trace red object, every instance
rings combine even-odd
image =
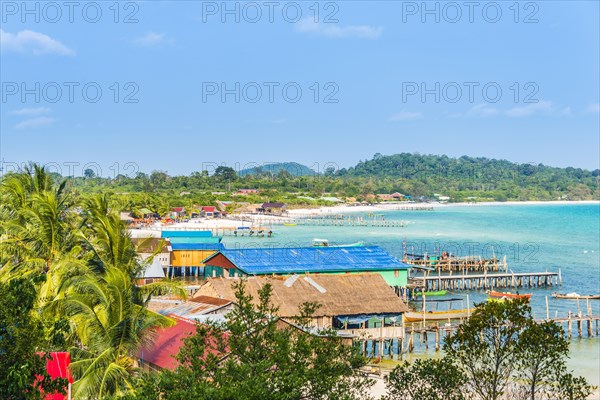
[[[70,354],[67,352],[52,352],[50,354],[51,358],[47,360],[46,367],[46,371],[51,378],[55,379],[60,378],[67,379],[71,385],[74,381],[69,367],[70,363]],[[59,393],[45,394],[45,400],[64,400],[68,398],[67,396]],[[64,387],[66,393],[67,391],[68,387]],[[39,375],[38,380],[43,379]],[[43,354],[39,355],[43,357]]]
[[[532,294],[520,294],[504,292],[490,291],[489,296],[490,294],[490,297],[502,298],[513,299],[525,299],[530,300]]]
[[[175,358],[179,352],[179,350],[183,345],[183,340],[187,337],[194,335],[196,332],[196,327],[195,323],[187,319],[173,315],[168,316],[176,321],[176,325],[158,330],[156,340],[150,345],[141,350],[138,356],[143,362],[151,364],[162,369],[174,370],[179,366],[179,362]],[[215,351],[210,352],[214,354],[219,354]]]
[[[208,212],[215,212],[216,207],[214,206],[203,206],[202,209],[203,211]]]

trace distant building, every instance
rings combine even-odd
[[[186,213],[185,207],[175,207],[171,209],[170,216],[171,218],[175,219],[183,217],[187,214]]]
[[[158,251],[160,251],[153,258],[159,262],[163,269],[169,268],[171,261],[171,244],[168,239],[156,238],[131,238],[138,255],[142,260],[146,260]]]
[[[286,211],[286,205],[285,203],[277,202],[265,202],[256,210],[260,213],[276,215],[281,215],[285,213]]]
[[[162,265],[160,261],[155,257],[152,262],[144,268],[137,280],[138,285],[144,285],[153,283],[161,280],[165,278],[165,272]]]
[[[218,209],[214,206],[202,206],[200,210],[200,216],[206,218],[218,218],[222,215],[221,214]]]

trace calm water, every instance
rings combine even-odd
[[[546,295],[549,300],[550,316],[565,315],[570,310],[577,313],[577,302],[570,300],[556,300],[550,296],[553,291],[593,294],[600,293],[600,204],[583,204],[578,205],[538,205],[450,206],[428,211],[382,211],[386,220],[403,220],[408,222],[404,228],[334,227],[274,227],[275,235],[271,238],[224,238],[224,244],[229,247],[242,246],[311,246],[313,238],[324,238],[331,242],[348,243],[362,240],[369,244],[379,245],[395,256],[402,258],[404,241],[409,252],[420,253],[431,253],[445,250],[460,256],[473,255],[485,257],[506,256],[509,269],[518,272],[562,271],[563,287],[556,289],[533,289],[532,306],[536,317],[546,317]],[[584,375],[595,385],[600,385],[600,338],[572,340],[572,357],[570,363],[577,373]],[[460,298],[468,294],[471,302],[481,302],[487,297],[484,292],[471,291],[456,293]],[[590,302],[594,314],[600,314],[600,300]],[[581,310],[587,310],[587,303],[580,302]],[[366,217],[366,213],[351,213],[357,215]]]

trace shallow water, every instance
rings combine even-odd
[[[437,208],[433,211],[382,211],[386,220],[403,220],[408,222],[404,228],[333,226],[273,226],[275,235],[271,238],[226,237],[223,242],[227,247],[266,246],[311,246],[313,238],[324,238],[333,243],[348,243],[363,240],[368,244],[379,245],[398,258],[402,257],[405,247],[409,253],[432,253],[446,250],[460,256],[473,255],[485,257],[506,256],[509,269],[515,272],[562,271],[563,286],[559,288],[534,288],[531,302],[535,316],[541,318],[546,317],[546,296],[548,300],[550,317],[567,315],[567,311],[578,312],[577,302],[572,300],[558,300],[551,297],[553,291],[593,294],[600,293],[600,204],[524,205],[452,206]],[[570,365],[577,373],[585,376],[595,385],[600,385],[600,338],[573,338]],[[452,297],[467,296],[472,303],[483,301],[487,296],[483,291],[465,291],[453,294]],[[600,301],[594,300],[589,303],[594,315],[600,314]],[[578,304],[583,313],[587,312],[588,305],[583,301]],[[352,213],[366,218],[366,213]],[[530,291],[524,288],[520,292]]]

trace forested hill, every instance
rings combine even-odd
[[[402,153],[388,156],[377,154],[370,160],[360,162],[354,167],[339,170],[336,176],[352,178],[375,178],[396,181],[410,191],[411,186],[427,187],[438,192],[493,192],[491,197],[502,199],[512,199],[521,197],[517,193],[530,192],[528,198],[547,198],[562,193],[565,197],[588,198],[597,198],[600,170],[591,171],[578,168],[560,168],[547,166],[540,164],[519,164],[504,160],[463,156],[459,158],[453,158],[443,155],[424,155],[416,153]]]
[[[309,198],[319,199],[323,196],[332,196],[355,199],[359,201],[374,201],[375,195],[399,192],[418,200],[436,199],[436,194],[450,197],[450,202],[472,201],[541,200],[600,200],[599,170],[592,171],[575,168],[558,168],[541,165],[519,164],[503,160],[468,157],[453,158],[444,156],[402,153],[388,156],[377,154],[370,160],[360,162],[351,168],[336,170],[328,167],[322,174],[308,174],[309,168],[299,164],[281,163],[272,171],[260,169],[237,171],[230,167],[220,166],[212,174],[207,171],[196,171],[187,176],[172,176],[166,171],[153,171],[149,174],[141,172],[108,178],[98,176],[91,170],[86,170],[83,176],[70,177],[68,184],[82,194],[105,192],[120,194],[130,199],[132,195],[160,197],[161,207],[177,206],[181,203],[200,204],[212,204],[215,200],[257,203],[265,201],[283,201],[289,204],[310,204]],[[241,195],[235,191],[248,188],[260,190],[259,194]],[[59,180],[63,178],[59,175],[54,179]]]
[[[256,175],[258,176],[263,175],[271,176],[272,175],[276,175],[284,171],[294,177],[303,176],[313,176],[317,174],[314,170],[304,165],[294,162],[285,162],[283,163],[272,163],[241,170],[238,173],[239,176]]]

